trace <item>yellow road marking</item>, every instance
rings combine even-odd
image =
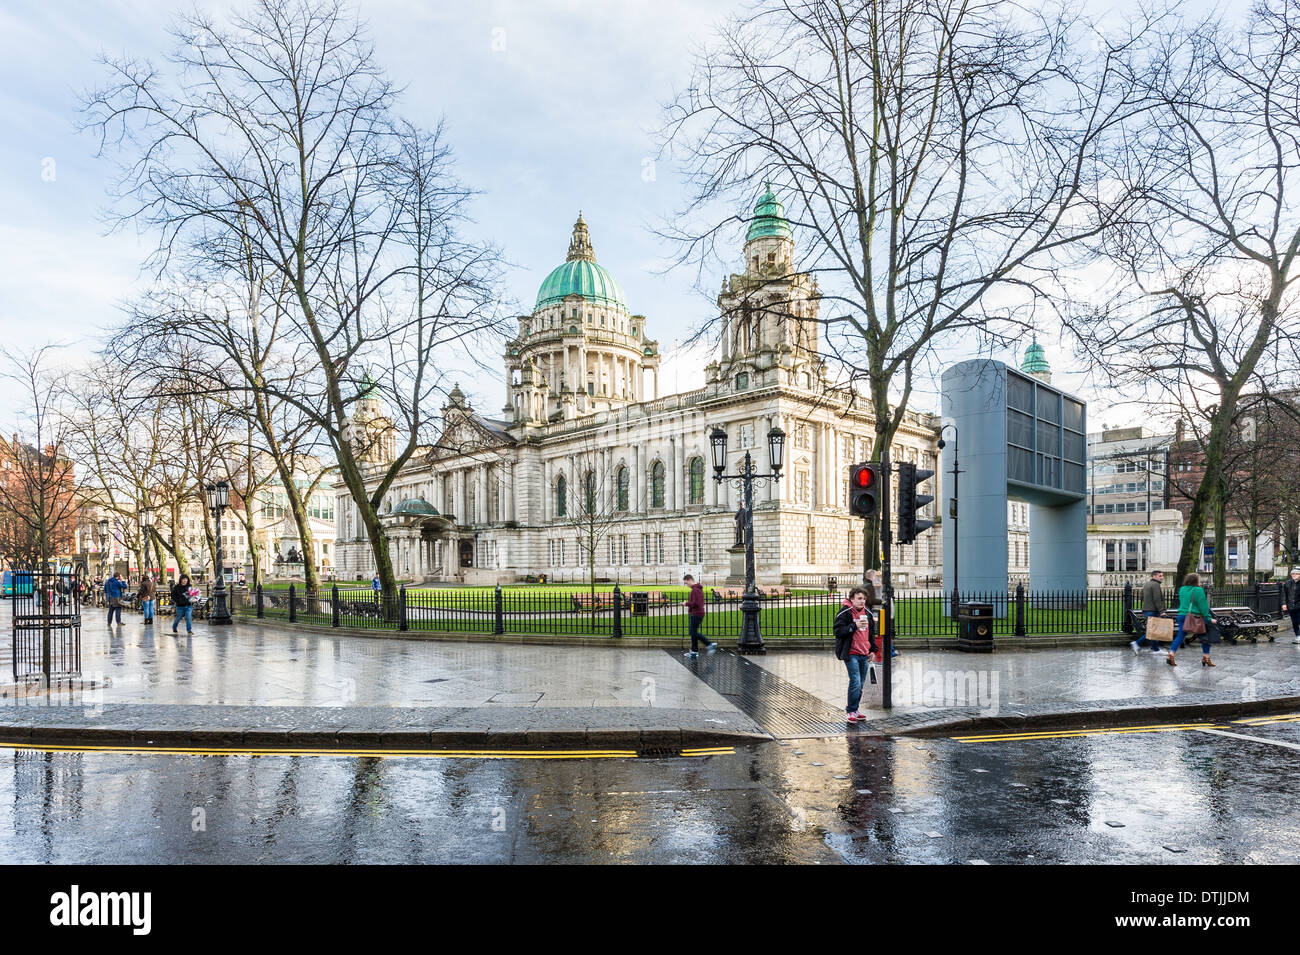
[[[1156,725],[1073,730],[1069,731],[1049,731],[1008,734],[993,734],[950,737],[955,741],[966,743],[1074,738],[1098,735],[1110,735],[1181,731],[1203,729],[1208,725],[1215,726],[1219,724],[1163,724]]]
[[[1236,724],[1258,725],[1281,722],[1293,722],[1300,721],[1300,714],[1287,714],[1281,715],[1258,717],[1232,721]]]
[[[538,759],[638,758],[637,750],[479,750],[467,749],[445,750],[386,750],[348,748],[321,749],[208,747],[84,745],[18,743],[0,741],[0,749],[34,751],[173,755],[232,756],[327,756],[425,758]],[[734,754],[734,747],[684,748],[680,755],[687,757]]]
[[[215,748],[148,746],[73,745],[0,742],[0,749],[35,751],[182,755],[317,756],[344,756],[434,758],[538,759],[609,758],[637,758],[636,750],[383,750],[361,749]]]

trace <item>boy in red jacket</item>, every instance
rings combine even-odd
[[[704,639],[700,634],[700,630],[705,614],[705,601],[702,584],[695,581],[692,574],[684,574],[683,581],[690,589],[688,597],[684,602],[687,608],[689,621],[689,630],[691,641],[691,649],[684,655],[691,658],[698,658],[698,643]],[[707,647],[708,652],[713,652],[717,646],[716,642],[708,642]]]

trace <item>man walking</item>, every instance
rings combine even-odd
[[[1163,593],[1163,571],[1153,569],[1150,579],[1142,586],[1142,612],[1147,621],[1154,617],[1164,616],[1165,608]],[[1135,654],[1140,652],[1140,646],[1145,644],[1149,645],[1155,654],[1160,655],[1168,652],[1158,645],[1147,640],[1146,636],[1140,636],[1129,644]]]
[[[689,620],[689,633],[691,641],[691,650],[684,655],[690,658],[698,658],[698,643],[706,638],[701,637],[700,631],[705,615],[705,600],[702,584],[696,581],[692,574],[684,574],[683,583],[689,587],[689,595],[685,602]],[[716,642],[708,642],[707,647],[708,652],[714,652],[717,646]]]
[[[115,613],[117,618],[117,625],[122,627],[121,604],[122,595],[125,591],[125,585],[121,578],[120,572],[115,572],[104,584],[104,592],[108,605],[108,615],[107,620],[108,626],[112,627]]]
[[[1290,573],[1290,579],[1283,584],[1282,591],[1282,610],[1289,614],[1293,628],[1293,643],[1300,644],[1300,566],[1292,566]]]
[[[371,582],[375,605],[379,607],[381,595],[381,583],[379,575],[376,572]]]

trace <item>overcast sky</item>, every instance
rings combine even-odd
[[[736,0],[619,0],[503,0],[469,3],[440,0],[361,0],[359,8],[371,31],[379,62],[404,91],[399,111],[417,124],[431,126],[444,116],[463,179],[483,193],[474,205],[478,233],[500,244],[511,264],[505,292],[527,312],[545,275],[564,260],[573,221],[580,209],[589,225],[598,260],[620,281],[632,312],[644,313],[667,358],[660,393],[702,386],[701,355],[672,360],[674,345],[713,315],[714,304],[693,290],[690,269],[663,273],[669,251],[650,229],[682,204],[679,181],[671,164],[650,165],[663,105],[689,76],[691,49],[707,40],[715,23],[737,8]],[[94,138],[76,131],[80,92],[103,81],[99,54],[160,58],[171,46],[166,27],[178,5],[168,0],[105,0],[89,3],[8,0],[0,10],[0,117],[0,318],[6,343],[24,348],[51,341],[69,343],[68,360],[88,354],[120,319],[120,306],[143,282],[139,270],[150,241],[129,231],[108,234],[103,215],[113,164],[97,158]],[[1093,402],[1090,427],[1133,417],[1130,412],[1107,414],[1050,330],[1041,338],[1061,387],[1078,389]],[[497,414],[505,397],[501,377],[467,376],[463,386],[485,413]],[[922,387],[914,401],[919,410],[938,410],[935,387]],[[0,384],[1,421],[12,419],[13,389]],[[1008,352],[995,356],[1016,363],[1020,354]],[[740,268],[739,233],[734,268]]]

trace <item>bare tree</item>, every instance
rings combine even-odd
[[[735,220],[717,221],[716,207],[748,207],[764,181],[772,182],[805,249],[802,261],[766,267],[773,283],[796,272],[815,272],[821,301],[817,324],[851,384],[866,383],[878,433],[873,459],[887,451],[908,407],[916,372],[924,371],[936,348],[976,341],[1005,344],[1034,321],[1036,310],[1057,288],[1057,271],[1070,247],[1101,230],[1093,154],[1127,103],[1116,82],[1109,46],[1093,60],[1080,53],[1083,28],[1054,7],[1035,12],[1015,4],[936,0],[763,0],[723,28],[668,111],[665,146],[682,154],[693,193],[682,221],[706,220],[705,228],[675,228],[682,261],[704,262]],[[768,294],[761,282],[736,307],[745,309]]]
[[[12,565],[42,570],[53,558],[70,552],[76,517],[82,503],[75,487],[73,464],[67,450],[65,422],[60,405],[60,376],[52,366],[55,346],[44,346],[27,353],[0,352],[5,365],[2,375],[20,387],[24,400],[10,441],[0,437],[0,555]]]
[[[250,254],[266,283],[281,283],[291,304],[280,337],[283,360],[306,373],[290,386],[268,379],[257,387],[296,408],[336,454],[339,470],[367,529],[380,578],[386,590],[397,587],[378,510],[393,481],[420,443],[431,420],[430,399],[441,390],[450,346],[466,345],[497,322],[492,292],[497,270],[495,251],[462,240],[457,232],[471,194],[450,173],[450,155],[440,129],[429,134],[393,120],[394,90],[375,62],[361,26],[333,0],[259,0],[227,29],[198,14],[181,21],[172,77],[133,60],[108,61],[112,83],[87,97],[88,124],[127,158],[116,216],[155,227],[160,237],[155,263],[161,270],[182,259],[188,274],[207,267],[217,278],[240,273],[239,261]],[[395,424],[391,459],[361,458],[352,442],[350,413],[370,373],[370,396],[382,398]]]
[[[1203,421],[1204,474],[1192,501],[1177,570],[1179,578],[1196,568],[1207,522],[1217,514],[1221,530],[1230,439],[1243,400],[1275,390],[1277,367],[1268,357],[1291,347],[1299,328],[1293,286],[1300,243],[1300,222],[1288,191],[1300,173],[1300,25],[1294,0],[1272,0],[1255,5],[1241,33],[1229,33],[1214,19],[1168,31],[1126,51],[1123,73],[1145,108],[1125,118],[1126,145],[1111,173],[1129,204],[1101,245],[1137,289],[1077,325],[1087,349],[1128,393],[1192,410],[1191,421]]]

